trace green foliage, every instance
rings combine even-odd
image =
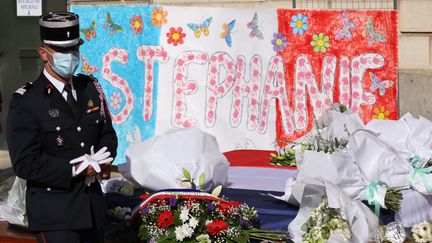
[[[205,179],[205,173],[204,172],[200,175],[199,180],[199,187],[202,188],[204,187]]]
[[[188,170],[184,168],[183,169],[183,175],[186,179],[187,181],[191,181],[192,179],[190,174]]]
[[[211,194],[214,196],[218,197],[220,194],[222,189],[222,185],[220,185],[215,188],[213,190]]]

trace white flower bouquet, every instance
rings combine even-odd
[[[378,226],[378,219],[367,206],[360,202],[352,199],[342,190],[339,187],[332,183],[321,179],[305,177],[302,181],[303,187],[302,197],[300,201],[300,208],[296,217],[290,224],[288,228],[289,233],[295,242],[301,242],[304,240],[307,242],[319,242],[321,241],[306,241],[315,238],[320,237],[327,238],[331,243],[335,240],[349,242],[367,242],[372,236],[372,234]],[[328,227],[319,227],[327,221],[329,225],[332,220],[332,230]],[[326,214],[325,210],[332,211],[331,216]],[[312,219],[320,219],[321,223],[316,220],[314,224]],[[349,233],[347,232],[351,232],[351,238]]]

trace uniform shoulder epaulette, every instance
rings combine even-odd
[[[28,89],[29,90],[33,85],[33,84],[34,83],[31,82],[27,83],[22,86],[15,91],[15,93],[22,95],[24,95]]]

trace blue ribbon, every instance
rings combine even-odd
[[[371,182],[368,186],[368,190],[366,195],[368,202],[369,205],[373,205],[374,207],[374,211],[376,216],[379,217],[380,213],[380,209],[381,207],[379,200],[378,193],[378,186],[388,187],[388,186],[385,182],[381,181],[377,181],[379,182]]]
[[[413,183],[417,175],[419,175],[423,182],[428,192],[432,192],[432,186],[426,176],[426,173],[431,172],[432,172],[432,165],[431,167],[423,168],[414,168],[414,169],[409,179],[409,184],[411,188]]]

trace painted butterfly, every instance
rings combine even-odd
[[[379,94],[382,96],[384,96],[387,88],[391,87],[392,86],[394,82],[390,80],[385,80],[383,81],[374,74],[370,72],[369,72],[371,80],[372,80],[372,84],[370,88],[371,92],[373,92],[379,89]]]
[[[372,19],[369,16],[367,24],[366,29],[367,30],[363,31],[363,36],[368,38],[368,45],[372,45],[377,42],[385,42],[386,40],[386,39],[383,34],[379,33],[375,31]]]
[[[110,14],[107,11],[106,13],[106,21],[104,25],[104,29],[108,29],[109,27],[110,31],[109,34],[112,36],[115,32],[119,32],[123,31],[123,28],[119,25],[114,23],[111,18]]]
[[[349,17],[347,12],[342,12],[341,17],[341,22],[343,26],[343,28],[339,29],[335,37],[335,40],[338,40],[344,38],[351,39],[352,37],[350,30],[351,29],[355,28],[355,24],[353,22],[349,22]]]
[[[251,38],[256,37],[260,39],[262,39],[264,38],[262,33],[258,28],[258,16],[257,12],[255,12],[253,17],[252,21],[247,23],[247,27],[252,30],[251,31],[249,34],[250,39]]]
[[[202,32],[205,36],[208,36],[209,34],[209,27],[212,21],[212,17],[209,17],[200,24],[189,23],[188,26],[192,31],[193,29],[196,38],[199,38],[201,35]]]
[[[96,66],[90,66],[88,62],[84,56],[83,54],[82,56],[82,69],[81,67],[82,72],[86,72],[88,74],[86,75],[91,75],[93,73],[98,71],[98,67]]]
[[[236,20],[232,20],[231,22],[227,24],[225,22],[223,25],[224,32],[220,33],[220,37],[224,39],[225,39],[227,45],[230,47],[232,46],[232,43],[231,32],[235,25]]]
[[[94,39],[96,36],[95,27],[96,29],[96,21],[92,21],[91,26],[90,24],[89,28],[85,29],[80,29],[80,33],[82,33],[85,37],[87,41],[91,41],[89,40],[93,37]]]

